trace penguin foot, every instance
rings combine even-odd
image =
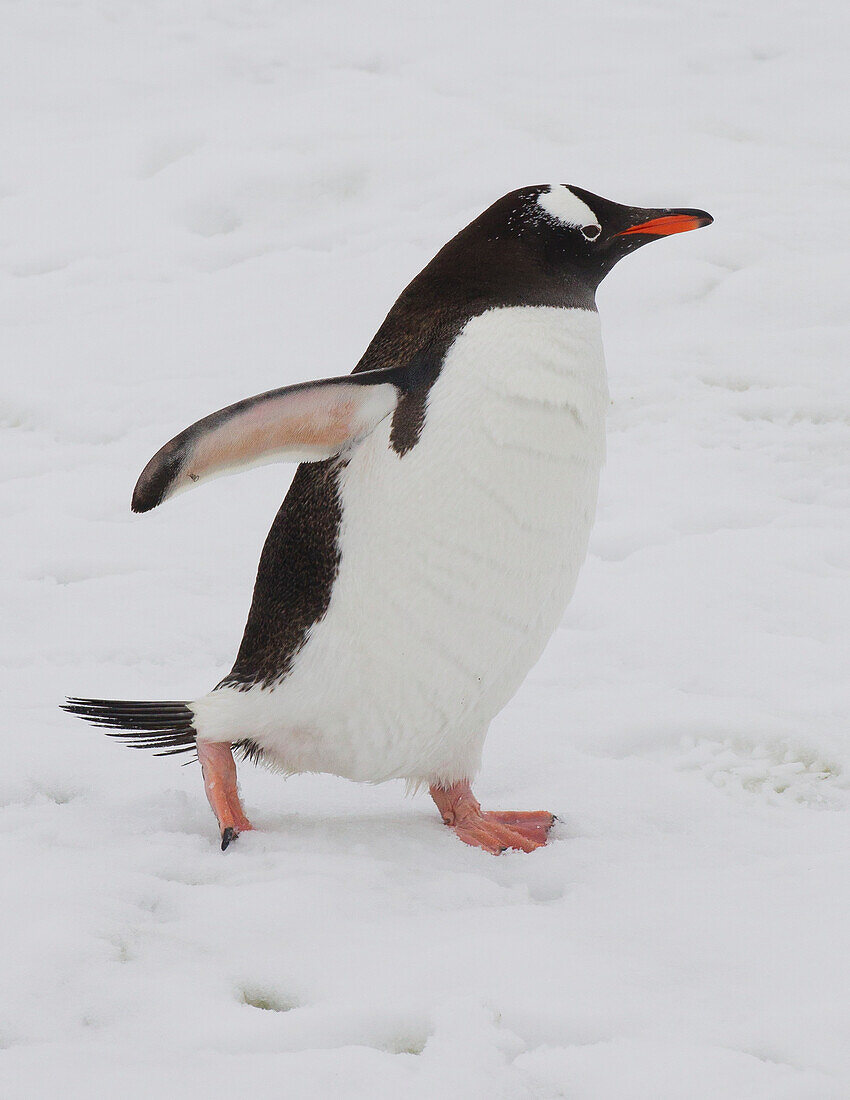
[[[557,819],[554,815],[546,811],[487,811],[482,814],[486,820],[493,821],[541,843],[545,845],[550,830]]]
[[[253,827],[244,812],[238,795],[236,768],[230,743],[212,743],[197,741],[198,758],[201,765],[207,797],[218,821],[221,834],[221,850],[225,851],[229,845],[241,832],[252,831]]]
[[[530,852],[546,844],[549,832],[555,820],[554,815],[544,811],[513,812],[509,811],[482,811],[467,781],[447,787],[431,786],[430,792],[445,822],[464,843],[482,848],[494,854],[499,854],[509,848]]]

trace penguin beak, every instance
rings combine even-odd
[[[713,217],[704,211],[691,209],[659,212],[658,216],[642,221],[613,235],[619,237],[638,234],[655,237],[665,236],[697,229],[713,223]]]

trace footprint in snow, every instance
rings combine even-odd
[[[211,237],[225,235],[235,231],[242,223],[236,211],[231,207],[225,204],[217,203],[197,202],[184,210],[180,220],[186,229],[195,234],[204,237]]]
[[[182,136],[160,137],[153,141],[141,158],[136,175],[140,179],[148,179],[155,176],[170,166],[192,154],[204,144],[203,140],[198,137]]]

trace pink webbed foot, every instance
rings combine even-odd
[[[197,741],[198,758],[201,765],[207,798],[219,824],[223,852],[241,832],[252,831],[253,827],[244,812],[238,794],[236,767],[230,743],[212,743]]]
[[[499,854],[508,848],[530,852],[546,844],[549,831],[556,820],[553,814],[543,811],[514,812],[508,811],[482,811],[467,782],[461,782],[446,788],[432,785],[430,792],[442,816],[444,823],[450,826],[464,843],[480,847],[493,854]]]

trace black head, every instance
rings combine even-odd
[[[512,283],[538,296],[544,288],[551,288],[553,300],[560,295],[564,303],[591,307],[596,286],[622,257],[653,240],[711,224],[713,218],[705,211],[693,209],[641,208],[618,204],[573,185],[545,185],[524,188],[505,195],[476,219],[447,246],[458,256],[458,246],[462,247],[465,265],[477,268],[478,275],[490,281],[498,270],[498,280],[504,287]],[[489,264],[496,265],[491,275],[484,275]]]

